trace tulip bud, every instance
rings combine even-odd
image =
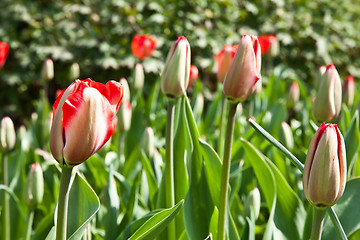
[[[142,141],[141,147],[145,153],[148,158],[150,158],[153,156],[154,150],[154,141],[155,143],[154,137],[154,133],[152,128],[150,127],[146,127],[144,135]]]
[[[355,92],[355,84],[354,80],[352,76],[347,76],[343,84],[343,104],[344,102],[347,106],[351,106],[353,104]]]
[[[152,55],[153,52],[156,46],[156,40],[154,37],[146,35],[135,35],[132,41],[131,46],[132,51],[135,57],[140,58],[138,59],[142,60]]]
[[[261,53],[264,54],[270,54],[270,56],[274,57],[278,55],[279,51],[279,42],[276,36],[272,35],[267,35],[269,36],[260,36],[258,37],[260,45],[261,45]]]
[[[198,78],[199,77],[199,73],[198,69],[195,65],[191,65],[190,67],[190,71],[189,82],[187,88],[188,89],[193,85]]]
[[[53,106],[53,111],[54,115],[50,135],[50,149],[53,156],[61,165],[73,166],[83,162],[99,150],[109,139],[113,134],[115,130],[115,118],[123,97],[123,87],[119,82],[113,81],[109,81],[106,85],[95,82],[90,79],[84,80],[77,80],[66,89],[62,93],[56,100]]]
[[[315,118],[320,121],[331,121],[339,115],[341,107],[342,95],[342,90],[340,78],[336,69],[333,64],[328,64],[326,71],[323,75],[320,83],[317,95],[314,102],[313,113]]]
[[[24,189],[23,196],[24,201],[25,201],[30,208],[36,208],[37,205],[40,204],[43,198],[44,192],[44,185],[43,172],[41,167],[39,163],[33,163],[29,172],[28,175]]]
[[[130,102],[124,100],[121,107],[118,112],[118,118],[117,122],[118,130],[121,132],[125,132],[129,130],[131,126],[132,111]]]
[[[231,46],[226,44],[223,48],[216,56],[217,74],[217,78],[219,82],[223,83],[227,72],[232,62],[238,48],[238,46],[236,45]]]
[[[315,85],[315,89],[318,90],[323,74],[326,72],[327,67],[323,65],[321,65],[318,69],[316,76]]]
[[[54,66],[53,61],[49,58],[47,59],[46,59],[43,65],[42,70],[42,74],[41,72],[42,79],[46,81],[47,82],[53,79],[54,77]]]
[[[130,102],[130,90],[129,85],[126,79],[125,78],[121,78],[120,80],[120,84],[122,84],[124,92],[123,100],[126,101]]]
[[[287,122],[283,121],[279,130],[279,139],[280,143],[282,143],[286,148],[290,150],[293,149],[294,145],[294,140],[291,128]]]
[[[184,36],[180,36],[177,40],[169,52],[166,62],[165,67],[162,74],[161,83],[161,89],[166,96],[170,98],[177,98],[184,94],[189,82],[190,64],[190,57],[191,53],[190,46],[187,40]]]
[[[16,139],[16,135],[13,122],[12,121],[10,117],[7,116],[3,118],[1,122],[0,137],[0,150],[5,151],[9,151],[13,149],[15,145]]]
[[[236,102],[244,101],[246,99],[253,93],[253,87],[257,82],[260,78],[261,58],[261,52],[259,43],[257,37],[255,36],[244,35],[241,40],[237,51],[226,75],[224,82],[223,91],[225,95],[229,100],[229,101]]]
[[[299,100],[300,96],[300,91],[298,83],[295,81],[293,81],[290,86],[288,90],[287,97],[287,106],[292,109]]]
[[[334,205],[341,197],[345,188],[347,171],[346,156],[345,145],[343,137],[336,124],[329,124],[323,123],[318,129],[313,138],[310,144],[308,152],[306,157],[303,174],[303,186],[305,195],[311,204],[318,208],[328,208]]]
[[[9,50],[9,46],[8,44],[4,42],[0,42],[0,69],[2,68],[5,63]]]
[[[252,214],[255,218],[255,221],[258,217],[260,212],[261,201],[260,192],[258,188],[256,186],[249,194],[246,200],[244,207],[243,216],[246,217],[250,217]]]
[[[76,62],[74,62],[71,66],[69,72],[69,79],[72,81],[79,78],[80,74],[80,68],[78,63]]]
[[[135,74],[134,89],[140,91],[142,91],[144,84],[144,72],[142,64],[138,63],[135,68]]]

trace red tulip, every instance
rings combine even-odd
[[[131,45],[132,51],[135,57],[139,58],[141,60],[145,59],[147,57],[151,56],[156,46],[156,40],[154,37],[146,35],[135,35],[132,41]]]
[[[93,81],[89,78],[85,80],[77,80],[64,90],[56,100],[53,106],[54,115],[50,135],[50,145],[51,153],[58,162],[63,165],[76,165],[83,162],[96,152],[107,142],[114,132],[116,126],[114,120],[122,100],[123,96],[123,87],[119,82],[113,81],[109,81],[106,85]]]
[[[225,76],[234,57],[238,47],[237,45],[232,45],[234,46],[228,45],[224,45],[223,49],[216,55],[217,74],[217,78],[219,82],[223,83]]]
[[[5,63],[8,53],[9,49],[9,45],[8,44],[4,42],[0,42],[0,68],[2,68],[2,67]]]
[[[198,78],[199,77],[199,73],[198,69],[195,65],[191,65],[190,68],[190,74],[188,86],[187,88],[190,88]]]
[[[272,56],[276,56],[278,54],[279,48],[279,43],[277,38],[273,35],[269,35],[265,36],[259,36],[258,38],[261,48],[261,52],[262,54],[266,54],[268,53],[272,55]]]

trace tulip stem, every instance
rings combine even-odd
[[[73,167],[62,166],[62,170],[60,186],[58,204],[57,214],[56,233],[56,240],[66,240],[67,234],[67,226],[68,204],[70,188],[69,187],[72,174]]]
[[[28,215],[27,220],[26,227],[26,231],[25,240],[30,240],[31,238],[32,224],[33,226],[34,212],[35,212],[34,209],[31,208]]]
[[[312,225],[312,229],[311,233],[310,240],[320,240],[321,238],[323,222],[326,211],[326,209],[322,209],[314,208],[314,216]]]
[[[10,240],[10,211],[9,200],[10,202],[9,194],[5,191],[3,191],[3,209],[2,213],[3,225],[3,239],[6,240]],[[2,155],[2,159],[3,179],[3,185],[8,186],[8,160],[5,152]]]
[[[235,115],[237,107],[237,103],[230,103],[230,107],[226,129],[225,141],[224,152],[224,156],[222,166],[221,185],[219,207],[218,231],[218,240],[225,240],[225,230],[226,214],[228,193],[229,181],[230,166],[231,158],[231,153],[233,137],[234,126],[235,120]]]
[[[226,99],[224,94],[222,94],[221,105],[221,110],[220,121],[219,130],[218,147],[217,149],[218,153],[219,156],[223,156],[223,140],[224,124],[226,112]]]
[[[174,116],[175,110],[176,100],[169,99],[168,104],[167,113],[166,136],[166,156],[165,169],[165,173],[166,203],[166,207],[169,208],[173,207],[175,204],[174,181],[174,173],[173,150],[173,146]],[[176,239],[175,224],[173,220],[168,226],[168,239]]]

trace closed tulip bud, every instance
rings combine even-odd
[[[9,50],[9,45],[7,43],[3,42],[0,41],[0,69],[2,68],[5,63]]]
[[[14,126],[13,122],[10,117],[6,116],[1,120],[0,139],[0,150],[5,151],[9,151],[13,149],[15,145],[16,139],[16,135]]]
[[[352,76],[347,76],[343,84],[343,100],[342,100],[347,106],[351,106],[353,104],[355,92],[355,84],[354,80]]]
[[[54,77],[54,66],[53,61],[49,58],[47,59],[46,59],[43,65],[41,75],[43,80],[48,81],[52,80]]]
[[[117,122],[118,130],[121,132],[125,132],[129,130],[131,126],[132,112],[131,106],[130,102],[124,100],[121,107],[118,112],[117,116],[118,116]]]
[[[144,72],[142,64],[138,63],[135,68],[135,74],[134,89],[140,91],[142,91],[144,84]]]
[[[126,101],[130,102],[130,90],[129,85],[126,79],[125,78],[121,78],[120,81],[120,83],[123,87],[123,100]]]
[[[69,79],[72,81],[79,78],[80,74],[80,68],[78,63],[76,62],[75,62],[70,66],[69,75]]]
[[[294,107],[297,102],[298,104],[298,102],[300,98],[300,91],[298,83],[295,81],[293,81],[290,85],[290,86],[287,93],[287,106],[290,108]]]
[[[166,96],[170,98],[177,98],[184,94],[189,82],[190,66],[190,58],[191,52],[189,43],[185,37],[181,35],[177,40],[170,50],[167,58],[164,70],[162,74],[161,83],[161,89]]]
[[[146,35],[135,35],[132,41],[131,46],[132,51],[134,56],[142,60],[152,55],[153,52],[156,47],[156,40],[154,37]]]
[[[246,200],[244,207],[243,216],[246,217],[250,217],[252,214],[255,218],[255,221],[258,217],[260,212],[261,200],[260,192],[258,188],[256,186],[249,194]]]
[[[44,185],[43,172],[41,167],[39,163],[33,163],[29,172],[28,175],[24,189],[23,196],[24,200],[30,208],[34,208],[39,204],[40,204],[43,198],[44,192]]]
[[[216,56],[217,76],[217,80],[222,83],[224,82],[224,79],[229,68],[232,62],[238,48],[238,46],[236,45],[231,46],[226,44],[223,48]]]
[[[283,121],[279,130],[279,139],[280,143],[282,143],[286,148],[290,150],[293,149],[294,145],[294,141],[293,134],[291,128],[287,122]]]
[[[334,205],[341,197],[345,188],[347,171],[346,156],[345,145],[343,137],[336,124],[327,124],[323,123],[318,129],[311,141],[305,162],[303,176],[303,186],[305,195],[311,204],[318,208],[328,208]]]
[[[154,150],[154,141],[155,143],[154,137],[154,133],[152,128],[150,127],[146,127],[145,132],[143,136],[141,147],[142,149],[145,153],[148,158],[150,158],[153,156]]]
[[[83,162],[99,150],[109,139],[113,134],[115,130],[115,123],[114,119],[119,108],[123,97],[123,87],[119,82],[113,81],[109,81],[106,85],[92,81],[90,78],[85,80],[76,80],[67,88],[63,92],[56,100],[53,106],[53,111],[54,115],[50,133],[50,149],[53,156],[61,165],[73,166]]]
[[[195,65],[191,65],[190,67],[190,71],[189,82],[187,88],[188,89],[193,85],[198,78],[199,77],[199,73],[198,69]]]
[[[255,84],[260,80],[261,56],[261,51],[260,46],[258,40],[256,36],[244,35],[241,39],[237,51],[226,75],[224,82],[223,91],[226,97],[232,102],[240,102],[245,100],[253,94]]]
[[[342,95],[342,90],[340,78],[338,72],[333,64],[328,64],[326,71],[323,75],[319,87],[315,100],[313,109],[313,113],[315,118],[320,121],[331,121],[339,115],[341,107]]]

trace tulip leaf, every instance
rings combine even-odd
[[[108,201],[107,212],[106,218],[105,221],[105,240],[107,239],[112,240],[110,239],[115,239],[116,235],[117,220],[118,212],[120,205],[120,201],[116,186],[116,184],[115,180],[113,176],[113,171],[111,167],[110,166],[108,182],[106,192],[106,197]]]
[[[258,181],[263,193],[270,212],[270,216],[268,222],[268,226],[266,230],[265,236],[275,239],[301,239],[301,236],[304,224],[306,213],[301,201],[295,192],[291,188],[276,166],[269,160],[260,154],[256,148],[252,144],[247,141],[242,139],[244,148],[246,155],[246,160],[250,161]]]
[[[56,238],[56,234],[55,227],[52,227],[45,239],[46,240],[55,240]]]
[[[333,209],[336,213],[348,238],[357,231],[360,230],[360,217],[359,219],[360,211],[360,207],[359,203],[360,195],[360,178],[356,178],[348,181],[343,195],[340,199],[337,204],[333,206]],[[331,221],[329,217],[326,217],[323,229],[323,239],[332,240],[338,239],[338,235],[336,234],[336,230]]]
[[[354,166],[358,156],[358,152],[360,144],[360,140],[359,119],[359,112],[355,110],[355,113],[346,132],[344,139],[346,148],[347,164],[348,172],[348,176],[350,177]]]
[[[163,210],[155,214],[142,225],[128,240],[137,240],[154,239],[160,232],[164,230],[167,226],[175,217],[179,212],[181,208],[183,205],[184,201],[182,200],[173,207],[172,208]]]
[[[149,192],[149,193],[150,202],[153,208],[155,205],[155,197],[158,190],[158,188],[154,172],[151,166],[151,164],[148,158],[144,152],[145,151],[141,150],[141,161],[146,175]]]
[[[91,187],[81,175],[77,172],[72,183],[69,195],[68,215],[67,230],[67,235],[69,240],[80,239],[84,232],[91,219],[93,218],[100,207],[100,202],[98,197],[94,191]]]

